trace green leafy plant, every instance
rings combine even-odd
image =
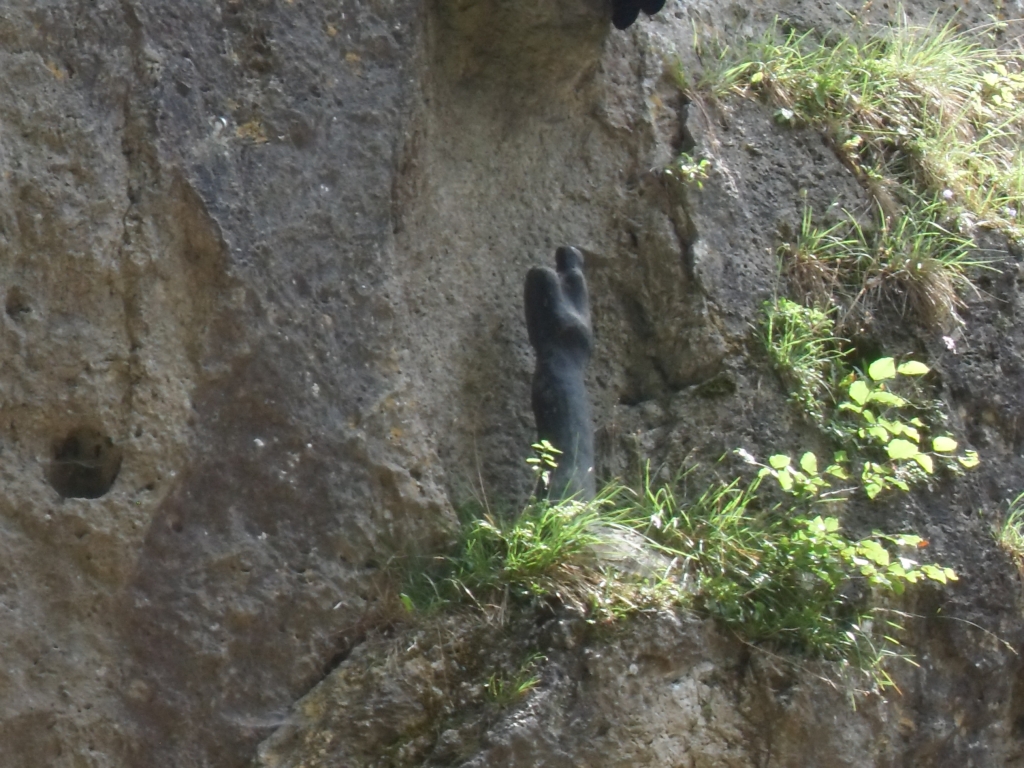
[[[913,483],[927,480],[939,467],[956,473],[977,466],[978,458],[974,451],[957,452],[958,442],[941,427],[946,419],[940,407],[909,384],[930,371],[926,364],[911,360],[898,365],[893,357],[878,358],[862,373],[845,365],[841,349],[842,340],[836,337],[830,314],[783,299],[766,303],[763,340],[770,358],[792,393],[793,401],[824,431],[834,439],[837,451],[828,472],[838,477],[840,471],[857,477],[867,496],[873,499],[888,488],[908,491]],[[790,466],[772,466],[780,482],[798,485],[803,481]],[[817,460],[806,455],[800,462]],[[786,458],[773,457],[772,462]]]
[[[754,481],[743,485],[738,481],[709,488],[683,504],[669,488],[647,489],[638,507],[648,516],[648,535],[675,557],[696,607],[717,618],[743,638],[807,656],[837,661],[868,672],[874,683],[882,688],[891,683],[883,667],[887,659],[903,655],[894,633],[900,628],[870,597],[901,594],[909,584],[929,579],[944,583],[957,579],[953,571],[934,564],[920,564],[911,556],[926,544],[919,536],[876,534],[863,540],[846,539],[836,516],[815,513],[830,495],[833,480],[846,479],[846,473],[836,464],[819,474],[815,454],[807,452],[795,463],[786,455],[773,456]],[[764,508],[761,480],[772,476],[793,501]]]
[[[526,460],[541,488],[548,488],[551,473],[558,467],[558,457],[562,452],[545,439],[531,445],[534,455],[526,459]]]
[[[912,483],[934,474],[937,462],[957,472],[961,468],[972,468],[978,464],[977,454],[972,450],[956,456],[958,442],[947,434],[932,435],[928,425],[915,412],[922,410],[909,400],[893,391],[891,384],[901,377],[917,377],[928,373],[930,369],[921,362],[907,361],[898,366],[893,358],[885,357],[872,362],[865,376],[853,371],[843,382],[844,396],[837,406],[837,415],[832,424],[840,439],[852,442],[864,457],[860,472],[860,479],[866,494],[873,499],[884,490],[894,488],[907,492]]]

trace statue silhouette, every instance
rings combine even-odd
[[[593,346],[587,287],[583,272],[583,254],[574,247],[559,247],[556,252],[556,270],[546,267],[532,267],[526,277],[524,298],[528,335],[536,354],[536,364],[532,386],[532,403],[539,439],[548,441],[562,453],[557,457],[558,467],[552,473],[546,491],[549,499],[556,501],[572,497],[590,501],[595,495],[593,429],[584,376]]]

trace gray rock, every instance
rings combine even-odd
[[[678,57],[694,72],[693,25],[735,38],[756,33],[777,14],[827,29],[848,23],[847,9],[819,0],[787,0],[756,7],[677,1],[626,34],[612,33],[605,0],[415,0],[94,2],[9,0],[0,11],[0,636],[0,766],[241,766],[281,727],[299,727],[290,707],[332,670],[374,669],[365,699],[392,702],[335,727],[359,732],[362,765],[428,762],[438,734],[436,762],[643,765],[702,755],[703,764],[814,764],[817,743],[840,765],[1009,765],[1020,750],[1021,664],[995,637],[1020,646],[1019,581],[988,532],[1003,499],[1024,485],[1018,284],[1006,279],[974,299],[959,354],[932,350],[956,430],[983,452],[975,478],[850,521],[865,528],[914,526],[961,575],[960,587],[918,597],[914,646],[923,665],[899,678],[904,697],[850,711],[808,677],[769,676],[761,688],[743,687],[752,667],[744,649],[680,624],[603,645],[581,642],[523,708],[431,731],[445,702],[426,684],[436,659],[403,646],[403,668],[377,666],[364,639],[394,621],[390,558],[442,549],[455,527],[452,503],[480,490],[513,506],[529,494],[531,351],[521,319],[521,275],[560,243],[578,243],[587,258],[597,352],[588,371],[599,476],[627,476],[648,456],[672,469],[742,446],[759,453],[809,439],[776,381],[748,346],[750,323],[774,287],[776,231],[797,222],[805,200],[852,209],[867,199],[813,132],[779,128],[760,104],[685,104],[664,61]],[[85,431],[122,460],[82,497],[52,485],[68,436]],[[693,145],[715,161],[704,190],[680,189],[657,172],[683,147]],[[917,1],[906,10],[920,22],[952,5]],[[863,19],[888,19],[895,9],[876,2]],[[387,750],[399,737],[411,745],[402,758]],[[459,707],[484,706],[467,690]]]

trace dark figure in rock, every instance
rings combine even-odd
[[[637,19],[641,10],[648,15],[654,15],[663,8],[665,0],[613,0],[613,25],[620,30],[624,30],[633,24]]]
[[[556,253],[556,269],[532,267],[526,278],[524,297],[528,334],[537,357],[532,386],[532,403],[539,440],[546,440],[559,450],[558,467],[552,473],[547,490],[548,498],[556,501],[573,497],[587,501],[595,496],[593,429],[584,376],[591,355],[593,343],[587,287],[583,273],[583,256],[577,248],[560,246]]]

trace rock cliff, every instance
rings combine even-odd
[[[778,231],[797,225],[805,202],[854,208],[867,194],[814,131],[776,126],[767,107],[739,100],[712,111],[682,97],[667,61],[697,68],[696,28],[739,42],[779,17],[825,30],[902,13],[894,4],[784,0],[731,4],[678,0],[622,33],[612,29],[606,0],[165,0],[6,0],[0,21],[0,519],[0,766],[343,766],[382,765],[1024,766],[1024,674],[1015,651],[1024,639],[1020,578],[990,532],[1008,497],[1024,489],[1024,324],[1019,251],[992,234],[1000,275],[980,276],[955,352],[927,333],[897,332],[895,343],[924,354],[937,372],[954,431],[983,457],[977,472],[863,517],[859,526],[918,529],[962,576],[959,585],[917,593],[909,641],[920,665],[900,672],[900,693],[853,709],[810,669],[796,674],[692,617],[659,616],[612,638],[593,637],[567,618],[536,629],[551,651],[541,685],[519,708],[489,710],[472,684],[488,659],[501,661],[516,634],[442,622],[434,632],[393,624],[387,561],[395,552],[436,552],[457,526],[452,504],[479,488],[514,505],[529,493],[531,353],[522,316],[522,277],[563,243],[586,253],[596,347],[589,375],[601,477],[625,474],[647,456],[668,466],[713,459],[738,446],[760,453],[799,444],[804,428],[749,336],[758,307],[775,291]],[[686,148],[714,157],[714,172],[700,190],[667,183],[659,169]],[[905,9],[917,21],[951,17],[970,28],[995,9],[917,0]],[[1007,3],[1010,40],[1022,10]]]

